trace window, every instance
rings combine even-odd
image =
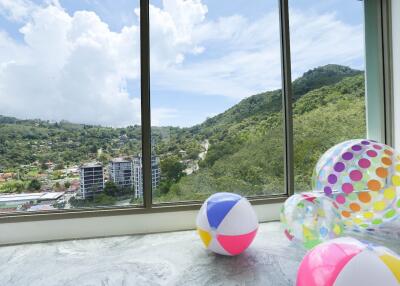
[[[140,88],[139,1],[121,1],[111,2],[61,1],[59,6],[51,1],[20,1],[14,5],[0,4],[0,54],[0,167],[0,212],[6,213],[17,211],[41,211],[93,207],[135,205],[142,204],[142,193],[136,183],[142,180],[135,164],[141,153]]]
[[[364,6],[362,1],[348,1],[344,0],[315,2],[307,0],[289,0],[292,76],[294,160],[295,191],[310,191],[313,168],[321,155],[331,147],[346,140],[366,137],[365,91],[364,60]]]
[[[316,2],[308,0],[244,1],[206,0],[32,1],[26,0],[14,5],[0,4],[0,212],[4,217],[18,211],[35,213],[47,211],[49,219],[54,212],[67,216],[121,214],[128,210],[132,213],[177,210],[195,208],[212,193],[225,191],[239,193],[263,203],[282,201],[294,191],[310,190],[312,167],[323,152],[338,142],[355,137],[366,137],[371,131],[364,118],[380,119],[375,128],[388,133],[383,103],[379,108],[371,102],[366,109],[365,97],[386,103],[380,90],[365,93],[364,78],[374,68],[376,88],[384,81],[383,67],[371,67],[368,58],[385,64],[378,44],[364,48],[364,29],[375,29],[365,33],[385,42],[387,30],[365,9],[381,15],[379,2],[337,0]],[[364,27],[364,16],[371,25]]]
[[[249,196],[279,194],[285,193],[283,155],[284,148],[282,104],[278,1],[252,1],[250,6],[247,1],[181,1],[167,1],[150,1],[150,24],[152,132],[152,156],[153,196],[154,202],[165,202],[191,200],[202,200],[216,192],[233,192]]]

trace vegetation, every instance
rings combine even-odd
[[[176,184],[172,185],[168,194],[158,200],[165,201],[188,199],[202,199],[215,192],[227,191],[250,195],[282,193],[284,185],[283,160],[283,120],[281,90],[250,96],[225,112],[189,129],[189,133],[200,142],[205,139],[210,140],[211,146],[204,161],[200,162],[200,170],[192,175],[184,177]],[[295,178],[295,187],[297,191],[310,190],[312,170],[320,156],[333,145],[350,138],[361,138],[365,136],[364,76],[362,72],[338,65],[328,65],[307,72],[293,83],[294,96],[293,117],[294,124]]]
[[[189,128],[167,127],[152,127],[152,136],[155,143],[154,150],[160,158],[162,179],[159,187],[154,194],[155,201],[168,201],[202,199],[215,192],[226,191],[248,195],[271,194],[282,193],[284,184],[283,141],[283,122],[281,89],[251,96],[224,112],[207,120],[201,124]],[[365,120],[364,79],[363,72],[339,65],[327,65],[309,71],[293,82],[294,103],[293,107],[295,183],[296,190],[302,191],[310,188],[310,181],[313,168],[320,155],[333,145],[347,139],[365,137]],[[21,166],[34,166],[39,172],[45,172],[48,167],[46,163],[50,161],[57,166],[52,174],[54,180],[63,179],[63,174],[56,171],[72,164],[78,164],[84,161],[96,159],[105,163],[112,157],[140,153],[141,137],[140,126],[129,126],[125,128],[116,128],[84,125],[65,122],[54,123],[38,120],[20,120],[13,118],[0,116],[0,170],[16,172],[21,170]],[[132,190],[119,190],[111,183],[107,183],[104,193],[85,203],[85,206],[114,204],[117,197],[132,194]],[[38,187],[26,182],[28,172],[20,172],[22,179],[0,184],[0,192],[20,192],[27,188]],[[185,176],[186,168],[192,168],[193,173]],[[204,161],[198,157],[201,152],[206,152]],[[74,201],[73,206],[82,206],[82,202]],[[205,141],[210,143],[209,149],[205,149]]]

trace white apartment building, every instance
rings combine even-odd
[[[140,198],[143,197],[143,175],[142,156],[140,155],[133,158],[133,180],[134,184],[135,196],[136,198]],[[156,189],[159,185],[160,181],[160,174],[161,176],[159,157],[153,155],[151,159],[152,181],[152,190]]]
[[[109,166],[109,179],[113,182],[119,187],[122,188],[131,188],[133,185],[133,165],[132,160],[128,159],[120,158],[116,158],[112,160],[111,159]]]
[[[104,188],[104,172],[103,165],[99,163],[91,163],[87,164],[80,165],[80,191],[83,199],[93,197],[94,194],[102,192]]]

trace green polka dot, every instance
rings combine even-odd
[[[368,228],[370,226],[367,224],[361,224],[360,227],[364,228]]]
[[[397,203],[397,207],[400,208],[400,198]]]
[[[321,240],[315,239],[317,240],[313,240],[305,241],[304,243],[304,247],[308,250],[312,249],[312,248],[321,243]]]
[[[383,222],[382,219],[376,219],[372,221],[372,224],[377,225],[381,224]]]
[[[388,211],[384,216],[386,218],[392,218],[396,213],[396,211],[392,209]]]
[[[372,164],[376,163],[374,164],[380,164],[380,159],[377,157],[370,159]]]
[[[347,197],[348,200],[354,201],[358,199],[357,195],[353,192],[354,193],[349,194]]]
[[[361,182],[355,182],[353,185],[355,190],[361,190],[366,189],[364,188],[365,184],[366,183]]]

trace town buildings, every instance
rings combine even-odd
[[[104,186],[104,172],[103,165],[99,163],[90,163],[88,164],[84,164],[80,166],[80,190],[82,198],[85,199],[93,197],[97,193],[103,192]]]
[[[139,198],[143,197],[143,172],[142,157],[143,156],[139,155],[133,158],[133,174],[134,182],[135,198]],[[160,174],[161,176],[159,157],[153,155],[151,159],[152,184],[152,189],[154,190],[159,186],[160,180]]]
[[[27,209],[34,205],[40,206],[41,208],[46,206],[50,206],[58,201],[63,199],[65,192],[39,192],[37,193],[10,194],[4,195],[0,195],[0,212],[5,212],[19,210],[23,209]]]
[[[109,166],[109,180],[113,181],[119,188],[132,188],[133,186],[133,167],[132,160],[128,159],[121,158],[118,158],[111,160]]]
[[[117,158],[110,161],[108,168],[108,180],[112,181],[118,188],[133,188],[135,198],[143,198],[143,171],[142,156],[140,155],[131,158]],[[104,190],[104,181],[105,181],[103,164],[98,163],[84,164],[80,168],[80,185],[81,197],[85,199],[93,197],[94,194],[99,193]],[[159,157],[153,155],[151,159],[152,185],[153,190],[159,186],[161,173]]]

